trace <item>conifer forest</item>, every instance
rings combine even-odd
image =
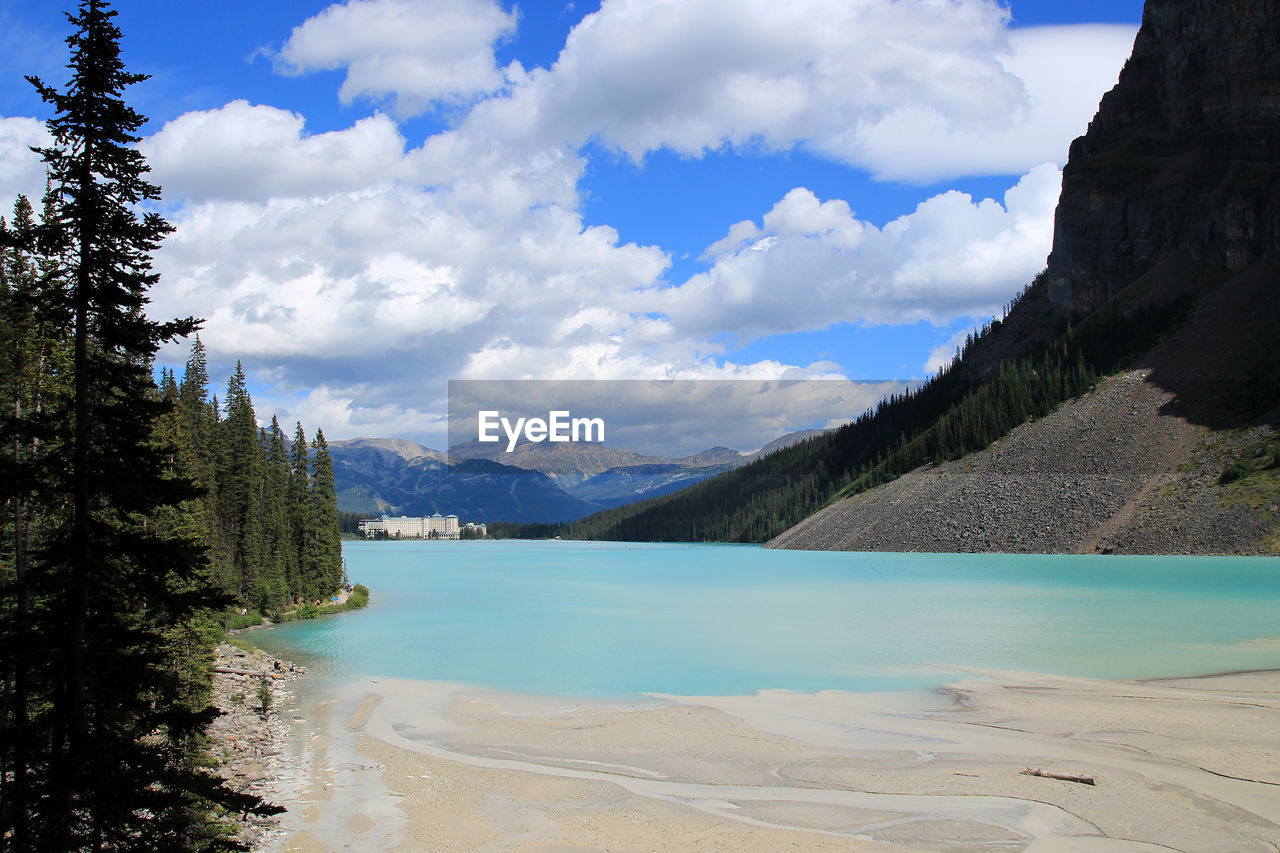
[[[28,77],[51,110],[51,144],[41,150],[49,186],[38,208],[19,196],[0,232],[0,623],[0,850],[238,850],[220,816],[276,810],[252,796],[232,791],[210,772],[204,731],[216,713],[209,705],[213,652],[231,613],[279,614],[293,603],[333,594],[342,576],[332,470],[323,433],[258,426],[242,371],[236,370],[221,401],[211,392],[197,318],[157,321],[147,316],[148,291],[158,280],[151,257],[171,227],[154,209],[159,193],[135,144],[144,118],[125,103],[126,89],[145,78],[126,70],[120,56],[120,34],[108,2],[85,0],[70,18],[70,77],[65,89]],[[182,377],[154,366],[161,345],[184,336],[193,341]]]

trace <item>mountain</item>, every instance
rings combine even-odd
[[[1274,258],[1280,241],[1280,194],[1277,190],[1277,158],[1280,154],[1280,31],[1275,0],[1148,0],[1132,54],[1114,88],[1105,95],[1087,133],[1072,144],[1055,223],[1054,244],[1048,267],[1049,286],[1055,301],[1077,312],[1093,311],[1171,254],[1181,252],[1221,270],[1242,272],[1263,258]]]
[[[472,441],[450,447],[450,454],[460,458],[482,458],[545,474],[567,491],[597,474],[616,467],[667,462],[666,458],[646,456],[624,449],[612,449],[596,443],[582,442],[520,442],[510,454],[505,451],[505,442],[491,443]]]
[[[811,429],[790,433],[770,442],[759,450],[747,456],[743,463],[754,461],[800,442],[820,437],[831,430]]]
[[[751,455],[718,446],[682,458],[647,456],[625,449],[612,449],[593,443],[523,443],[508,454],[502,445],[475,441],[457,445],[447,454],[407,440],[362,438],[330,442],[340,510],[371,515],[455,513],[464,521],[557,522],[573,520],[600,510],[675,491],[743,464],[819,431],[806,431],[779,438]]]
[[[751,456],[729,448],[718,446],[684,457],[646,456],[627,449],[614,449],[590,442],[522,442],[509,454],[503,444],[473,441],[453,446],[449,452],[460,458],[482,458],[542,473],[554,481],[562,490],[578,499],[595,503],[593,509],[620,505],[672,491],[708,478],[750,461]],[[786,441],[785,436],[770,444]]]
[[[481,459],[453,460],[441,452],[402,439],[358,439],[329,442],[340,509],[375,516],[383,513],[411,515],[456,514],[463,521],[549,522],[570,520],[599,509],[597,505],[578,500],[562,492],[551,479],[540,473]]]
[[[419,458],[427,458],[442,462],[447,460],[446,454],[417,443],[401,439],[387,438],[355,438],[331,443],[342,448],[352,458],[362,456],[368,459],[389,459],[393,457],[407,461]]]
[[[1280,13],[1275,0],[1149,0],[1132,57],[1086,133],[1070,150],[1048,266],[1010,305],[1005,315],[975,332],[955,361],[926,383],[889,399],[841,429],[805,441],[679,492],[589,516],[562,528],[564,535],[616,539],[770,542],[775,547],[895,550],[1273,553],[1280,551],[1280,435],[1275,430],[1280,395]]]
[[[689,465],[679,461],[635,464],[610,468],[578,484],[570,490],[573,495],[585,500],[590,500],[602,506],[619,506],[635,501],[670,493],[729,470],[740,464],[743,458],[739,454],[733,462]]]
[[[887,484],[841,500],[769,542],[771,547],[868,550],[1053,551],[1127,553],[1280,553],[1280,441],[1275,428],[1280,400],[1280,75],[1280,12],[1272,1],[1149,0],[1132,56],[1085,134],[1071,146],[1043,289],[1024,305],[1017,324],[984,357],[987,368],[1049,335],[1055,315],[1079,324],[1160,306],[1186,306],[1158,343],[1131,359],[1129,369],[971,457],[923,466]]]

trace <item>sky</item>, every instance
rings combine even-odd
[[[129,103],[149,118],[140,147],[165,195],[159,209],[176,228],[154,259],[162,278],[150,294],[152,317],[201,316],[215,392],[242,360],[259,418],[323,428],[328,438],[401,437],[443,447],[449,379],[920,379],[938,370],[971,329],[994,316],[1045,266],[1066,153],[1119,75],[1141,19],[1141,0],[718,0],[512,3],[499,0],[379,0],[187,3],[119,0],[124,63],[151,78],[126,92]],[[26,146],[44,144],[48,112],[23,75],[64,86],[68,24],[50,0],[6,0],[0,7],[0,206],[43,191],[43,169]],[[178,341],[160,354],[181,372],[189,344]]]

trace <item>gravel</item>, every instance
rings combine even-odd
[[[1223,507],[1218,479],[1223,460],[1257,435],[1216,433],[1161,411],[1175,401],[1172,394],[1148,381],[1148,370],[1136,370],[1113,376],[1088,395],[1070,401],[1042,420],[1026,423],[985,450],[958,461],[920,468],[886,485],[832,505],[775,538],[765,547],[818,550],[1043,553],[1126,553],[1263,554],[1261,540],[1275,528],[1266,511],[1243,505]]]

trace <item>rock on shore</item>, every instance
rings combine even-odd
[[[289,671],[290,663],[284,660],[278,670],[275,665],[276,659],[259,650],[250,652],[223,642],[216,648],[212,703],[222,713],[209,728],[212,755],[219,764],[218,772],[237,791],[254,794],[269,803],[279,801],[280,780],[293,775],[284,747],[291,732],[291,725],[283,710],[293,697],[287,684],[303,674],[301,670]],[[276,817],[249,816],[238,821],[237,839],[251,848],[260,847],[274,835],[279,822]],[[259,683],[267,683],[271,698],[267,713],[262,713],[259,698]]]

